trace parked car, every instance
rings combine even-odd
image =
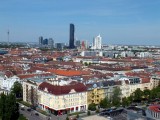
[[[35,115],[39,116],[38,112],[37,114],[36,112]]]
[[[26,110],[30,112],[32,110],[29,108]]]
[[[26,109],[22,108],[20,109],[23,111]]]

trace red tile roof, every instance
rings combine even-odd
[[[148,77],[144,77],[146,78],[142,78],[142,83],[150,83],[150,78]]]
[[[158,71],[156,72],[154,73],[160,75],[160,71]]]
[[[69,92],[73,89],[77,92],[83,92],[87,91],[87,87],[82,83],[70,84],[72,85],[59,86],[53,85],[46,82],[44,82],[40,84],[38,88],[40,90],[44,91],[46,87],[46,89],[47,89],[49,93],[56,95],[69,94]]]
[[[67,76],[78,76],[88,74],[90,73],[88,71],[84,71],[72,70],[58,70],[54,69],[50,69],[47,71],[58,75]]]
[[[0,65],[0,71],[4,70],[4,66],[2,65]]]
[[[5,71],[5,74],[8,78],[14,76],[13,72],[8,70],[9,71]]]
[[[30,78],[36,76],[35,74],[30,74],[26,75],[19,75],[17,76],[21,79],[25,79]]]
[[[128,75],[126,76],[133,76],[140,77],[142,79],[142,83],[150,83],[150,73],[142,72],[129,72],[124,74]]]
[[[37,76],[49,76],[53,74],[47,73],[43,73],[41,74],[29,74],[19,75],[17,76],[21,79],[25,79],[30,78]]]
[[[134,76],[145,77],[149,77],[150,75],[150,73],[144,72],[126,72],[128,73],[124,73],[128,76]]]
[[[150,110],[155,112],[160,113],[160,105],[153,105],[149,106],[149,108]]]

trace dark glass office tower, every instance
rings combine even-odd
[[[69,44],[69,48],[72,49],[75,47],[74,44],[74,30],[75,32],[74,24],[70,24],[70,35]]]

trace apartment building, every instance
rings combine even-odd
[[[82,83],[74,82],[72,82],[68,84],[59,84],[59,81],[57,80],[55,80],[51,82],[44,82],[39,85],[38,90],[38,94],[39,98],[38,101],[38,105],[41,109],[46,111],[50,113],[52,113],[56,115],[61,115],[67,113],[71,113],[76,112],[83,111],[87,110],[88,106],[87,105],[87,90],[86,86]]]
[[[37,78],[29,78],[23,81],[23,101],[27,102],[35,106],[37,106],[38,100],[38,94],[37,89],[38,91],[38,85],[44,81],[43,79]]]
[[[87,97],[88,95],[87,99],[88,105],[92,103],[98,104],[102,101],[100,100],[103,100],[106,96],[108,100],[111,100],[111,98],[113,94],[113,92],[117,85],[116,84],[114,81],[109,81],[105,80],[107,81],[103,81],[92,84],[88,84],[87,86],[88,88]]]
[[[8,71],[4,73],[1,72],[0,75],[0,92],[6,94],[10,93],[12,87],[16,81],[21,82],[19,77],[15,75],[12,74],[12,72]]]
[[[151,78],[151,87],[152,89],[160,85],[160,75],[153,75]]]
[[[88,105],[92,103],[99,104],[101,100],[103,100],[105,97],[105,92],[103,88],[96,88],[92,89],[89,89],[87,95],[88,93],[88,95],[87,99],[88,97],[87,101]]]

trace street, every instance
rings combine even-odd
[[[42,114],[37,112],[38,111],[33,110],[29,111],[27,109],[29,108],[25,106],[24,105],[22,109],[22,107],[19,108],[20,114],[22,114],[29,120],[49,120],[50,117],[50,120],[66,120],[66,115],[57,116],[53,115],[49,116],[51,117],[47,116],[46,116]],[[37,115],[34,113],[39,113]]]
[[[27,118],[30,120],[46,120],[48,119],[43,117],[39,114],[40,115],[35,115],[35,112],[34,111],[30,111],[30,112],[25,109],[26,110],[20,110],[20,114],[22,114]]]

